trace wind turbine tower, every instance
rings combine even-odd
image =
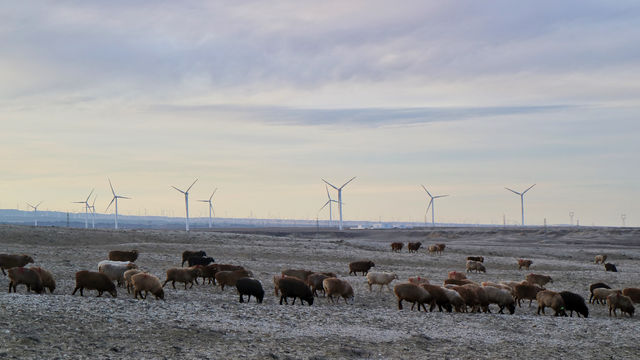
[[[338,195],[339,215],[340,215],[339,230],[343,231],[343,223],[342,202],[342,190],[345,186],[356,178],[355,176],[341,186],[337,187],[327,181],[323,179],[321,180],[323,181],[328,185],[332,187],[338,191]]]
[[[186,216],[186,230],[188,233],[189,229],[189,212],[188,199],[189,191],[192,187],[197,181],[199,179],[196,179],[187,189],[186,191],[181,190],[174,186],[172,186],[174,189],[180,192],[185,196]]]
[[[95,189],[92,189],[88,197],[83,201],[78,201],[73,203],[76,203],[85,204],[85,229],[88,229],[88,211],[90,207],[89,203],[88,202],[89,199],[93,193]]]
[[[621,214],[622,226],[625,227],[626,227],[626,214]]]
[[[328,198],[328,201],[318,210],[320,211],[326,207],[327,206],[329,206],[329,225],[330,227],[333,226],[332,219],[332,203],[337,203],[337,201],[331,198],[327,185],[325,185],[326,190]]]
[[[430,201],[428,205],[427,209],[425,213],[425,220],[427,212],[428,214],[429,208],[431,208],[432,216],[432,227],[435,227],[435,215],[434,217],[435,204],[434,200],[438,198],[446,197],[449,195],[440,195],[432,196],[430,193],[424,185],[422,185],[422,187],[430,198]]]
[[[505,189],[510,191],[520,196],[521,198],[521,208],[522,226],[526,225],[525,224],[524,219],[524,203],[523,199],[525,194],[532,188],[537,184],[534,184],[522,192],[521,193],[505,187]]]
[[[217,190],[217,187],[213,192],[208,200],[199,200],[197,201],[209,203],[208,204],[209,206],[209,228],[212,228],[213,224],[212,219],[212,214],[215,215],[212,204],[212,199],[214,195]]]
[[[90,207],[91,212],[92,216],[92,228],[95,229],[95,202],[97,198],[97,194],[95,197],[94,195],[94,199],[91,206]]]
[[[118,229],[118,199],[131,199],[131,198],[123,196],[118,195],[116,194],[111,182],[108,178],[109,183],[113,196],[113,197],[111,201],[107,207],[105,211],[107,211],[111,205],[115,202],[115,229]]]
[[[34,226],[36,227],[38,226],[37,217],[37,209],[42,202],[42,201],[36,205],[34,206],[28,203],[26,204],[30,207],[33,208],[34,212]]]

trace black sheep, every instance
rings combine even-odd
[[[295,304],[295,299],[299,297],[303,305],[305,300],[310,306],[313,304],[314,298],[313,294],[307,285],[302,281],[296,278],[290,277],[278,278],[278,286],[281,293],[280,302],[279,302],[282,306],[283,300],[287,303],[287,298],[293,297],[293,304]]]
[[[182,262],[181,266],[184,266],[184,263],[187,262],[190,257],[205,257],[207,256],[205,252],[203,251],[191,251],[185,250],[182,254]]]
[[[583,315],[587,319],[589,311],[587,306],[583,297],[577,294],[570,292],[566,291],[562,291],[560,294],[565,304],[565,311],[570,311],[571,318],[574,310],[579,318],[579,315]]]
[[[611,287],[604,283],[601,282],[597,283],[591,284],[589,288],[590,292],[590,296],[589,303],[592,303],[594,298],[593,291],[598,288],[602,288],[611,289]]]
[[[255,297],[258,303],[262,303],[265,294],[264,290],[260,281],[246,277],[237,280],[236,284],[236,288],[239,294],[239,302],[242,303],[244,302],[243,295],[248,295],[247,302],[249,302],[251,295]]]
[[[617,269],[615,265],[610,263],[605,263],[604,266],[606,271],[615,272],[617,272]]]
[[[197,265],[199,265],[206,266],[216,261],[211,257],[207,257],[191,256],[193,257],[189,257],[188,262],[189,267],[191,267]]]

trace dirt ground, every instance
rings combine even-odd
[[[611,318],[603,305],[589,305],[589,318],[545,316],[536,315],[536,305],[517,308],[514,315],[497,314],[495,306],[490,314],[423,312],[398,310],[395,296],[388,290],[369,292],[364,276],[348,276],[348,262],[368,258],[375,262],[374,271],[393,271],[403,280],[415,275],[426,276],[432,283],[441,284],[450,270],[464,271],[466,255],[484,255],[487,273],[468,275],[474,281],[522,280],[528,272],[517,270],[516,259],[522,257],[533,259],[532,272],[550,275],[555,281],[546,288],[559,291],[570,290],[588,298],[588,284],[603,281],[615,288],[640,287],[640,230],[608,228],[455,228],[408,230],[351,230],[343,232],[309,229],[196,230],[187,235],[183,232],[158,230],[94,230],[0,225],[0,253],[25,253],[34,256],[35,264],[51,271],[58,283],[54,294],[34,295],[19,285],[17,294],[7,294],[8,278],[0,274],[0,358],[14,359],[113,358],[160,359],[186,358],[213,359],[247,358],[252,359],[420,359],[431,358],[454,359],[502,358],[555,359],[640,359],[640,324],[637,316]],[[106,295],[97,299],[95,291],[86,291],[84,297],[71,295],[75,285],[74,275],[77,270],[97,270],[97,263],[115,249],[139,249],[138,266],[164,280],[166,268],[180,266],[182,250],[204,250],[219,263],[241,264],[262,282],[267,294],[264,303],[239,303],[235,289],[221,290],[210,285],[197,285],[190,289],[165,287],[166,301],[136,300],[123,289],[118,289],[117,299]],[[273,293],[272,276],[285,268],[302,268],[318,271],[333,271],[351,283],[355,291],[355,304],[330,304],[321,296],[311,305],[280,305]],[[389,244],[393,241],[421,241],[424,245],[417,254],[391,253]],[[607,254],[619,273],[605,272],[602,266],[592,263],[596,254]],[[444,254],[436,256],[427,254],[426,246],[435,242],[447,244]]]

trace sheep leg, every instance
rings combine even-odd
[[[175,290],[176,289],[175,284],[175,280],[172,280],[172,286]]]
[[[12,291],[12,284],[14,283],[10,282],[9,285],[9,291],[7,292],[11,293]]]
[[[242,303],[244,302],[243,295],[244,294],[239,294],[239,302]]]
[[[499,308],[499,312],[500,314],[504,314],[503,312],[504,306],[500,305]]]
[[[531,307],[532,303],[532,299],[530,299],[529,307]]]
[[[284,297],[284,296],[283,294],[280,298],[279,304],[282,305]]]
[[[163,284],[162,286],[164,289],[164,286],[171,280],[167,279],[166,280]]]
[[[398,301],[398,309],[401,310],[403,309],[402,302],[402,301],[400,298]]]
[[[369,290],[371,293],[372,289],[372,284],[370,283],[368,283]]]
[[[98,293],[97,297],[101,297],[103,293],[104,292],[99,290]]]
[[[295,305],[295,302],[296,298],[294,295],[292,305]],[[301,301],[302,303],[302,298]]]
[[[3,275],[7,275],[6,274],[4,270],[4,268],[1,268],[0,266],[0,268],[2,271]]]

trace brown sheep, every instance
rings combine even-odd
[[[245,269],[229,271],[220,271],[215,274],[215,279],[223,292],[225,286],[235,286],[238,279],[245,277],[249,277],[252,276],[251,272]]]
[[[154,295],[157,299],[164,300],[164,291],[159,278],[153,275],[146,273],[139,273],[132,276],[131,280],[133,284],[135,298],[138,299],[139,294],[141,299],[146,299],[148,291],[149,292]],[[143,297],[143,290],[145,293]]]
[[[3,275],[6,275],[5,269],[9,269],[15,267],[22,267],[30,263],[34,263],[33,258],[27,255],[21,254],[23,255],[0,254],[0,270],[2,270]]]
[[[205,285],[205,281],[208,280],[207,284],[211,284],[216,285],[215,280],[215,275],[218,270],[218,268],[217,264],[208,264],[210,265],[203,266],[201,269],[201,276],[203,281],[203,285]]]
[[[430,254],[437,254],[438,252],[438,246],[436,245],[429,245],[427,249]]]
[[[48,288],[51,294],[55,290],[56,286],[56,284],[52,274],[48,271],[40,267],[30,267],[30,269],[37,272],[41,279],[43,288]]]
[[[108,259],[114,261],[122,261],[135,262],[137,259],[139,254],[138,250],[125,251],[113,250],[115,251],[110,251],[108,254]]]
[[[422,307],[426,313],[425,303],[431,303],[433,298],[428,291],[421,287],[410,283],[402,283],[394,286],[394,293],[398,299],[398,309],[403,310],[402,301],[405,300],[413,304],[411,308],[412,311],[416,303],[418,304],[417,310],[420,311],[420,307]]]
[[[286,270],[282,270],[281,274],[287,276],[295,277],[303,281],[303,282],[306,281],[307,277],[315,272],[307,270],[301,269],[284,269]]]
[[[191,284],[190,288],[192,288],[194,281],[197,283],[197,278],[199,275],[201,266],[192,266],[194,267],[182,268],[171,268],[166,271],[166,279],[162,286],[163,288],[170,280],[174,289],[175,289],[175,282],[180,282],[184,283],[185,291],[187,288],[187,284]]]
[[[433,299],[431,303],[429,311],[432,312],[437,304],[440,313],[442,311],[443,306],[447,312],[452,312],[452,305],[446,293],[441,286],[426,284],[421,284],[422,287],[429,292]]]
[[[437,248],[437,253],[442,254],[444,251],[446,247],[446,244],[440,243],[436,244],[435,244]]]
[[[484,261],[484,257],[482,256],[469,256],[465,259],[468,261],[474,261],[483,263]]]
[[[408,278],[408,282],[413,284],[415,285],[430,284],[428,279],[426,277],[416,276],[414,277],[410,277]]]
[[[531,273],[526,276],[526,280],[530,283],[532,284],[536,284],[542,287],[543,287],[549,282],[553,283],[553,279],[549,276]]]
[[[335,303],[333,296],[335,295],[340,296],[344,299],[346,304],[354,304],[354,292],[352,287],[347,281],[339,279],[334,277],[330,277],[323,280],[323,288],[328,299],[333,303]]]
[[[126,271],[125,271],[123,275],[124,281],[127,289],[127,293],[131,294],[129,293],[134,289],[131,277],[134,275],[142,272],[142,270],[138,269],[130,269]]]
[[[518,259],[518,270],[520,270],[524,267],[526,270],[530,270],[529,269],[532,264],[532,260],[524,259]]]
[[[632,300],[633,303],[640,303],[640,288],[625,288],[622,290],[622,294],[628,297]]]
[[[474,291],[475,295],[478,300],[478,305],[481,310],[485,313],[490,313],[489,304],[489,300],[485,291],[482,287],[476,284],[467,284],[462,286],[470,289]]]
[[[292,305],[294,305],[296,298],[299,298],[302,305],[306,301],[310,307],[314,303],[314,298],[313,294],[307,285],[301,280],[295,277],[283,276],[277,280],[277,285],[281,293],[280,300],[279,304],[282,305],[283,301],[288,304],[287,298],[293,297]]]
[[[631,318],[635,311],[631,298],[627,296],[622,295],[621,291],[617,291],[617,292],[608,296],[607,300],[609,304],[609,316],[611,316],[612,310],[615,317],[617,318],[616,309],[621,309],[621,316],[626,312]]]
[[[509,286],[504,284],[500,284],[492,282],[481,282],[481,284],[480,285],[484,287],[491,287],[500,289],[505,290],[511,293],[513,290],[513,288]]]
[[[422,244],[421,242],[410,242],[407,244],[408,252],[411,253],[417,253]]]
[[[326,293],[323,287],[323,281],[328,278],[330,278],[330,277],[324,274],[320,273],[313,273],[307,277],[307,284],[311,289],[313,293],[314,296],[318,296],[317,293],[318,290],[322,291],[326,296]]]
[[[607,259],[607,255],[596,255],[594,259],[595,264],[604,264]]]
[[[392,245],[391,246],[392,252],[400,252],[402,249],[404,245],[402,242],[394,242],[390,244]]]
[[[448,277],[449,279],[453,279],[460,280],[467,279],[466,274],[464,273],[459,272],[455,271],[451,271],[448,273]]]
[[[555,291],[547,290],[543,290],[538,292],[536,296],[536,300],[538,304],[537,314],[540,315],[540,312],[545,313],[544,311],[545,307],[551,307],[554,311],[554,316],[568,316],[565,311],[565,304],[563,299],[561,295]]]
[[[614,289],[601,288],[597,288],[593,290],[593,302],[594,304],[598,303],[599,304],[606,304],[606,300],[609,295],[614,294],[620,290]]]
[[[481,272],[486,273],[486,270],[483,264],[480,262],[472,260],[467,260],[466,265],[466,270],[467,272],[476,271],[476,273]]]
[[[371,268],[375,266],[375,265],[372,261],[368,260],[363,260],[365,261],[357,261],[349,263],[349,275],[353,274],[357,276],[357,272],[362,272],[364,277],[366,275]]]
[[[83,270],[75,273],[76,282],[76,286],[72,294],[73,296],[79,288],[81,296],[83,296],[83,289],[85,288],[89,290],[98,290],[98,297],[102,296],[103,292],[108,291],[115,299],[117,296],[116,285],[110,280],[108,276],[100,272],[94,272]]]
[[[473,281],[468,279],[463,279],[459,280],[455,279],[445,279],[443,283],[445,285],[451,284],[454,285],[460,286],[468,284],[477,284]]]
[[[527,282],[528,283],[523,283],[517,284],[514,288],[513,292],[515,300],[518,304],[518,307],[521,307],[521,300],[530,300],[529,307],[531,306],[533,300],[536,299],[537,293],[545,289],[540,287],[535,284],[531,284]]]
[[[469,307],[471,308],[471,312],[475,312],[479,311],[480,300],[477,293],[471,287],[463,286],[452,286],[451,289],[456,291],[464,301],[465,305],[465,309],[464,312],[467,312],[466,308]]]
[[[39,294],[43,292],[43,287],[42,280],[39,274],[35,271],[31,269],[22,267],[14,267],[9,269],[8,268],[9,288],[9,293],[14,292],[16,292],[17,285],[21,284],[25,284],[28,292],[32,290]]]

